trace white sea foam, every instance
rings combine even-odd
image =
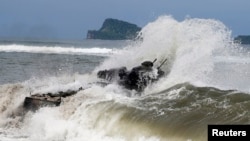
[[[196,18],[186,19],[180,22],[169,16],[162,16],[155,21],[147,25],[142,29],[141,34],[142,41],[132,47],[126,48],[122,53],[113,55],[110,59],[104,62],[101,66],[96,69],[123,66],[128,66],[129,69],[140,64],[142,61],[158,59],[155,65],[159,65],[161,61],[166,58],[168,59],[167,63],[163,66],[163,70],[170,72],[164,80],[163,79],[159,85],[154,85],[154,87],[147,87],[153,92],[165,89],[179,83],[187,82],[201,86],[212,86],[224,89],[235,89],[245,91],[249,90],[247,83],[243,84],[243,82],[249,82],[250,74],[245,72],[249,68],[247,65],[239,65],[245,71],[238,70],[235,70],[239,64],[244,64],[249,62],[249,54],[238,53],[240,49],[237,45],[232,42],[231,31],[220,21],[212,19],[198,19]],[[223,63],[227,64],[231,61],[231,64],[228,69],[235,71],[226,72],[229,74],[225,75],[225,70],[219,66],[222,64],[218,60],[226,59]],[[232,62],[236,62],[233,65]]]
[[[106,55],[111,54],[113,53],[113,49],[105,48],[94,47],[90,48],[85,48],[67,47],[62,47],[58,46],[54,47],[44,46],[30,46],[14,44],[12,45],[0,45],[0,52],[19,52],[36,53],[53,54],[93,54]]]

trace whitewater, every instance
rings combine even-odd
[[[208,19],[188,18],[182,21],[178,21],[170,16],[162,16],[143,27],[139,37],[134,41],[106,41],[92,40],[85,44],[76,45],[62,44],[53,45],[44,43],[5,43],[0,45],[0,64],[1,68],[0,85],[0,140],[7,141],[77,141],[81,140],[96,141],[202,141],[207,140],[207,124],[250,124],[250,87],[250,47],[233,42],[231,30],[218,20]],[[167,59],[167,63],[161,68],[166,72],[166,76],[149,86],[139,95],[134,91],[126,89],[114,82],[104,87],[96,84],[99,80],[95,74],[100,70],[125,66],[130,69],[147,60],[153,61],[157,57],[155,66],[159,66],[163,60]],[[44,107],[34,112],[24,110],[22,106],[25,97],[33,94],[72,90],[76,90],[81,87],[85,89],[72,96],[64,98],[62,104],[57,107]]]

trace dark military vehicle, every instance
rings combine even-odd
[[[146,61],[142,63],[140,64],[142,65],[132,68],[129,72],[126,67],[116,68],[111,69],[107,70],[102,70],[97,73],[97,76],[102,79],[106,80],[109,82],[117,81],[118,83],[126,88],[131,90],[135,90],[139,92],[143,91],[146,86],[151,83],[156,81],[163,76],[166,73],[159,68],[167,61],[165,60],[159,67],[155,68],[154,69],[153,65],[156,60],[156,58],[153,62],[149,61]]]
[[[116,82],[120,85],[127,89],[132,90],[134,90],[138,92],[142,92],[148,85],[156,81],[160,78],[164,76],[165,72],[160,69],[162,65],[167,61],[165,59],[162,64],[158,67],[157,68],[153,67],[154,63],[156,60],[156,58],[153,62],[149,61],[144,61],[146,62],[141,63],[141,65],[133,68],[129,71],[126,67],[116,68],[105,70],[98,71],[97,76],[99,78],[103,80],[107,81],[107,83],[98,82],[95,84],[100,84],[104,86],[110,83]],[[69,90],[65,92],[59,91],[61,92],[56,93],[36,94],[29,97],[26,97],[24,101],[24,105],[23,105],[25,109],[34,111],[40,108],[40,107],[49,106],[59,106],[61,102],[61,98],[71,96],[84,89],[82,87],[77,90]]]

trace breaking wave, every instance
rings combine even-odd
[[[114,53],[113,49],[107,48],[101,48],[97,47],[89,48],[85,48],[67,47],[57,47],[39,46],[32,46],[18,45],[15,44],[11,45],[1,45],[0,48],[0,52],[18,52],[35,53],[53,54],[72,54],[72,55],[76,54],[80,55],[89,54],[104,55],[108,55]]]

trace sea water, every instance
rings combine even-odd
[[[217,20],[190,18],[179,22],[170,16],[161,16],[157,20],[147,24],[142,30],[138,40],[132,41],[112,41],[94,40],[72,41],[16,41],[2,40],[0,46],[0,140],[7,141],[32,141],[36,140],[43,141],[77,141],[81,140],[96,141],[102,140],[111,141],[184,141],[188,140],[201,141],[207,140],[207,124],[250,124],[250,90],[249,86],[250,82],[250,46],[233,43],[231,32],[224,24]],[[168,59],[162,67],[167,75],[155,83],[150,85],[139,95],[134,91],[127,90],[114,82],[104,87],[93,83],[101,80],[96,77],[97,70],[126,66],[128,70],[147,60],[152,61],[156,58],[157,60],[154,65],[159,66],[163,60]],[[25,111],[22,107],[24,98],[33,94],[73,90],[79,89],[81,86],[85,89],[70,97],[63,98],[60,107],[43,107],[35,112]]]

